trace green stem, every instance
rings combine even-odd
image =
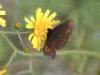
[[[29,70],[32,75],[34,74],[33,71],[33,61],[31,56],[29,59]]]
[[[85,50],[64,50],[60,51],[57,51],[57,55],[81,55],[88,56],[86,55],[90,56],[99,57],[100,59],[100,53],[98,52]],[[20,51],[18,51],[18,53],[26,56],[42,56],[44,54],[40,53],[27,53]]]
[[[17,33],[18,35],[19,40],[23,48],[25,47],[22,39],[20,33]]]
[[[84,57],[83,55],[82,60],[79,65],[78,69],[79,75],[82,75],[87,61],[88,57],[87,55],[85,56]]]
[[[17,51],[14,51],[10,58],[10,59],[7,64],[6,66],[9,67],[17,53]]]
[[[18,32],[17,32],[13,31],[15,32],[11,31],[0,31],[0,33],[9,34],[18,34]],[[26,34],[30,32],[28,31],[24,31],[26,32],[19,32],[21,34]]]
[[[14,45],[5,34],[1,33],[0,33],[9,44],[13,49],[13,50],[17,50],[17,49]]]
[[[98,52],[85,50],[68,50],[66,51],[58,52],[58,55],[74,55],[72,54],[79,55],[86,55],[87,57],[87,55],[96,57],[100,57],[100,53]]]

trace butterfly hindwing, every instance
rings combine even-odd
[[[65,41],[66,43],[68,39],[73,27],[73,22],[72,21],[68,21],[66,22],[61,24],[56,27],[52,30],[48,29],[50,30],[48,30],[47,39],[45,43],[43,51],[45,55],[52,56],[50,57],[55,57],[56,53],[56,50],[62,47],[65,43]]]

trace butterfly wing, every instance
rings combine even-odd
[[[68,21],[64,23],[59,25],[52,30],[48,29],[50,30],[48,30],[47,39],[45,43],[43,51],[44,55],[51,56],[51,57],[55,57],[56,53],[56,50],[62,47],[65,43],[65,41],[66,43],[68,39],[73,27],[73,22],[72,21]]]

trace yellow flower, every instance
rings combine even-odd
[[[5,16],[6,15],[6,11],[2,10],[2,6],[0,4],[0,25],[3,27],[7,26],[6,25],[6,20],[1,17],[1,16]]]
[[[2,69],[1,71],[0,69],[0,75],[6,75],[7,71],[6,69]]]
[[[47,35],[48,29],[53,29],[59,22],[60,24],[60,20],[55,19],[56,15],[57,15],[56,12],[51,13],[49,9],[47,9],[44,13],[41,8],[38,8],[36,11],[36,15],[35,19],[32,15],[30,18],[31,19],[29,19],[25,17],[25,21],[27,22],[26,27],[28,29],[33,29],[34,30],[29,36],[29,38],[28,38],[31,43],[33,47],[34,48],[39,51],[40,51],[41,47],[42,49],[45,43],[46,38],[47,40]]]

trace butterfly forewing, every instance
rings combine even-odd
[[[65,43],[65,41],[66,43],[68,39],[73,27],[73,22],[72,21],[68,21],[66,22],[61,24],[56,27],[52,30],[48,29],[50,30],[48,30],[47,39],[45,43],[43,51],[45,55],[52,56],[50,57],[55,57],[56,53],[56,50],[62,47]]]

